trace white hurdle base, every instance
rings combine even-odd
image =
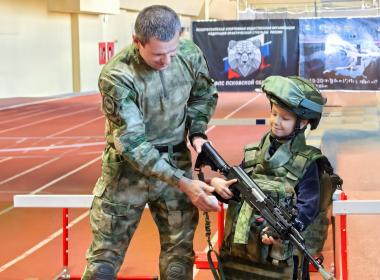
[[[380,214],[380,200],[339,200],[333,202],[333,206],[332,213],[334,216],[337,215],[376,215]]]
[[[27,207],[34,208],[90,208],[94,197],[94,195],[64,195],[56,194],[52,195],[14,195],[14,207],[21,208],[29,208]],[[213,203],[218,204],[218,202],[215,196],[208,196],[212,199]],[[148,208],[147,204],[145,207]]]
[[[24,208],[28,207],[35,208],[90,208],[94,195],[14,195],[14,207],[20,207]]]
[[[29,207],[32,208],[90,208],[94,195],[14,195],[14,207],[25,208]],[[334,200],[332,210],[333,215],[376,215],[380,214],[380,200]]]

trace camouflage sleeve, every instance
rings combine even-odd
[[[187,122],[189,126],[189,136],[196,135],[204,134],[207,128],[207,125],[214,113],[218,97],[217,90],[214,84],[214,82],[209,75],[208,67],[205,59],[200,49],[194,45],[194,50],[195,54],[192,59],[192,64],[195,75],[195,80],[190,95],[188,103],[188,117]]]
[[[130,163],[141,173],[146,176],[155,177],[172,185],[177,186],[179,178],[181,178],[185,172],[171,165],[168,159],[162,157],[154,146],[146,140],[145,133],[145,128],[142,115],[136,102],[136,94],[132,89],[114,82],[103,76],[100,78],[99,87],[102,94],[102,108],[108,122],[107,137],[108,142],[112,142],[117,152],[126,160]]]

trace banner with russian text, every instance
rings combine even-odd
[[[298,75],[298,39],[299,25],[298,20],[276,20],[252,20],[230,21],[205,21],[193,22],[192,30],[193,40],[202,50],[207,60],[211,77],[215,80],[218,91],[251,91],[257,88],[260,88],[262,80],[271,75]]]
[[[300,58],[299,63],[300,75],[310,79],[313,82],[321,89],[365,90],[378,90],[380,85],[380,18],[321,18],[317,19],[301,19],[299,39],[300,43]]]

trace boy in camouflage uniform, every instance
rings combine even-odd
[[[301,231],[311,224],[319,212],[320,200],[320,185],[317,159],[321,157],[320,149],[306,145],[304,132],[308,123],[312,129],[317,128],[320,120],[325,99],[321,95],[318,89],[310,82],[299,77],[294,77],[271,76],[263,81],[262,89],[266,94],[271,104],[270,131],[265,134],[258,145],[246,145],[244,152],[243,168],[263,190],[266,194],[282,205],[295,213],[294,225]],[[280,240],[256,210],[251,208],[248,204],[230,200],[226,219],[224,241],[220,252],[224,271],[227,279],[260,279],[308,279],[308,266],[301,256],[297,257],[289,241]],[[223,198],[230,199],[233,194],[228,188],[234,181],[226,181],[220,178],[214,178],[209,182]]]
[[[209,76],[205,60],[199,48],[190,41],[179,40],[180,24],[177,14],[171,8],[156,5],[148,7],[141,11],[136,20],[133,44],[120,52],[103,68],[99,80],[99,87],[102,97],[102,109],[106,118],[106,144],[102,160],[102,173],[96,184],[93,192],[95,196],[90,213],[93,241],[87,253],[87,265],[82,279],[114,279],[123,261],[127,249],[147,202],[159,230],[161,249],[159,266],[161,279],[174,280],[192,279],[194,255],[193,248],[194,231],[198,222],[198,209],[205,211],[218,211],[220,207],[207,196],[214,189],[205,183],[192,179],[190,150],[186,146],[187,136],[196,151],[200,152],[202,144],[206,141],[205,130],[215,108],[217,100],[217,92],[212,80]]]

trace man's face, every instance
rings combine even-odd
[[[155,38],[150,38],[148,42],[144,46],[136,36],[133,37],[135,43],[138,49],[141,56],[144,60],[146,64],[147,64],[154,69],[159,70],[163,70],[167,68],[171,62],[171,58],[175,56],[177,49],[179,41],[179,33],[177,33],[171,41],[165,42],[159,40]]]

